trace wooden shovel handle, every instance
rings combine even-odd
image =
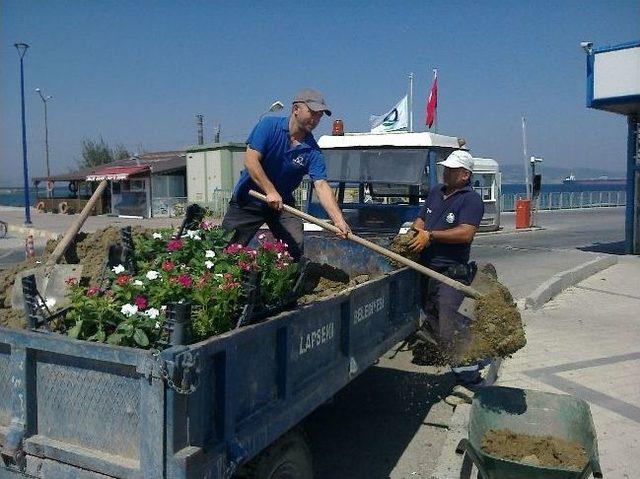
[[[482,296],[480,292],[469,286],[448,277],[400,255],[352,233],[348,233],[347,239],[348,239],[379,253],[388,257],[425,275],[450,286],[455,289],[462,292],[468,296],[478,299]],[[315,217],[285,204],[283,206],[284,210],[292,214],[331,232],[338,234],[342,233],[339,228]],[[266,203],[266,196],[251,189],[248,194]]]
[[[82,210],[78,218],[74,220],[65,232],[62,238],[48,259],[44,267],[45,274],[48,274],[54,265],[58,262],[60,258],[65,252],[86,220],[95,204],[102,194],[108,183],[108,180],[102,180]]]

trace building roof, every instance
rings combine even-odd
[[[95,176],[97,172],[106,168],[121,168],[142,167],[128,173],[131,176],[146,176],[156,174],[168,173],[172,171],[176,171],[186,167],[186,153],[183,151],[169,151],[167,152],[153,152],[145,153],[125,159],[106,164],[88,168],[83,168],[66,173],[55,175],[51,175],[49,179],[53,181],[87,181],[87,177]],[[33,182],[47,181],[47,176],[40,176],[31,178]]]

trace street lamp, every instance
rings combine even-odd
[[[23,59],[29,46],[23,42],[14,44],[20,57],[20,72],[21,94],[22,127],[23,159],[24,192],[25,204],[25,224],[31,224],[30,211],[29,188],[28,166],[27,157],[26,129],[25,114],[24,89],[24,78]]]
[[[51,95],[44,96],[40,88],[36,88],[35,90],[39,95],[43,102],[44,108],[45,132],[45,143],[46,165],[47,187],[47,197],[51,198],[51,192],[49,188],[50,167],[49,160],[49,154],[48,131],[48,122],[47,105],[47,101],[54,97]]]
[[[278,101],[274,101],[268,109],[261,114],[258,120],[259,122],[267,113],[277,112],[282,110],[284,106],[282,102]]]

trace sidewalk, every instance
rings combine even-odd
[[[37,237],[44,238],[53,238],[63,234],[72,222],[77,219],[79,215],[71,215],[47,213],[41,213],[31,207],[31,225],[24,225],[24,207],[18,207],[0,206],[0,220],[5,221],[9,226],[9,230],[17,234],[32,234]],[[183,217],[169,218],[124,218],[102,215],[102,216],[89,216],[80,231],[93,232],[109,226],[121,227],[139,225],[150,228],[179,227]]]
[[[523,318],[526,322],[528,345],[503,363],[497,384],[574,395],[589,402],[597,431],[601,464],[605,478],[633,478],[640,470],[640,389],[640,302],[640,258],[628,256],[619,258],[619,263],[579,283],[558,296],[537,311],[525,311]]]

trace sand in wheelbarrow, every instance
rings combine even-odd
[[[78,232],[74,242],[70,247],[65,256],[69,259],[69,263],[78,263],[83,266],[82,273],[83,280],[95,284],[102,273],[109,246],[115,243],[119,243],[121,238],[120,229],[112,226],[92,233]],[[41,257],[28,259],[0,273],[0,323],[0,327],[4,327],[16,329],[26,329],[26,319],[23,311],[11,309],[11,294],[17,273],[27,269],[42,266],[58,244],[58,240],[49,240]],[[146,230],[140,227],[133,227],[133,236],[143,234]],[[67,262],[63,257],[61,263]]]
[[[486,453],[506,459],[532,465],[547,467],[559,467],[581,471],[588,462],[588,458],[585,449],[578,443],[551,436],[538,436],[516,433],[507,429],[490,429],[482,436],[481,447]]]

